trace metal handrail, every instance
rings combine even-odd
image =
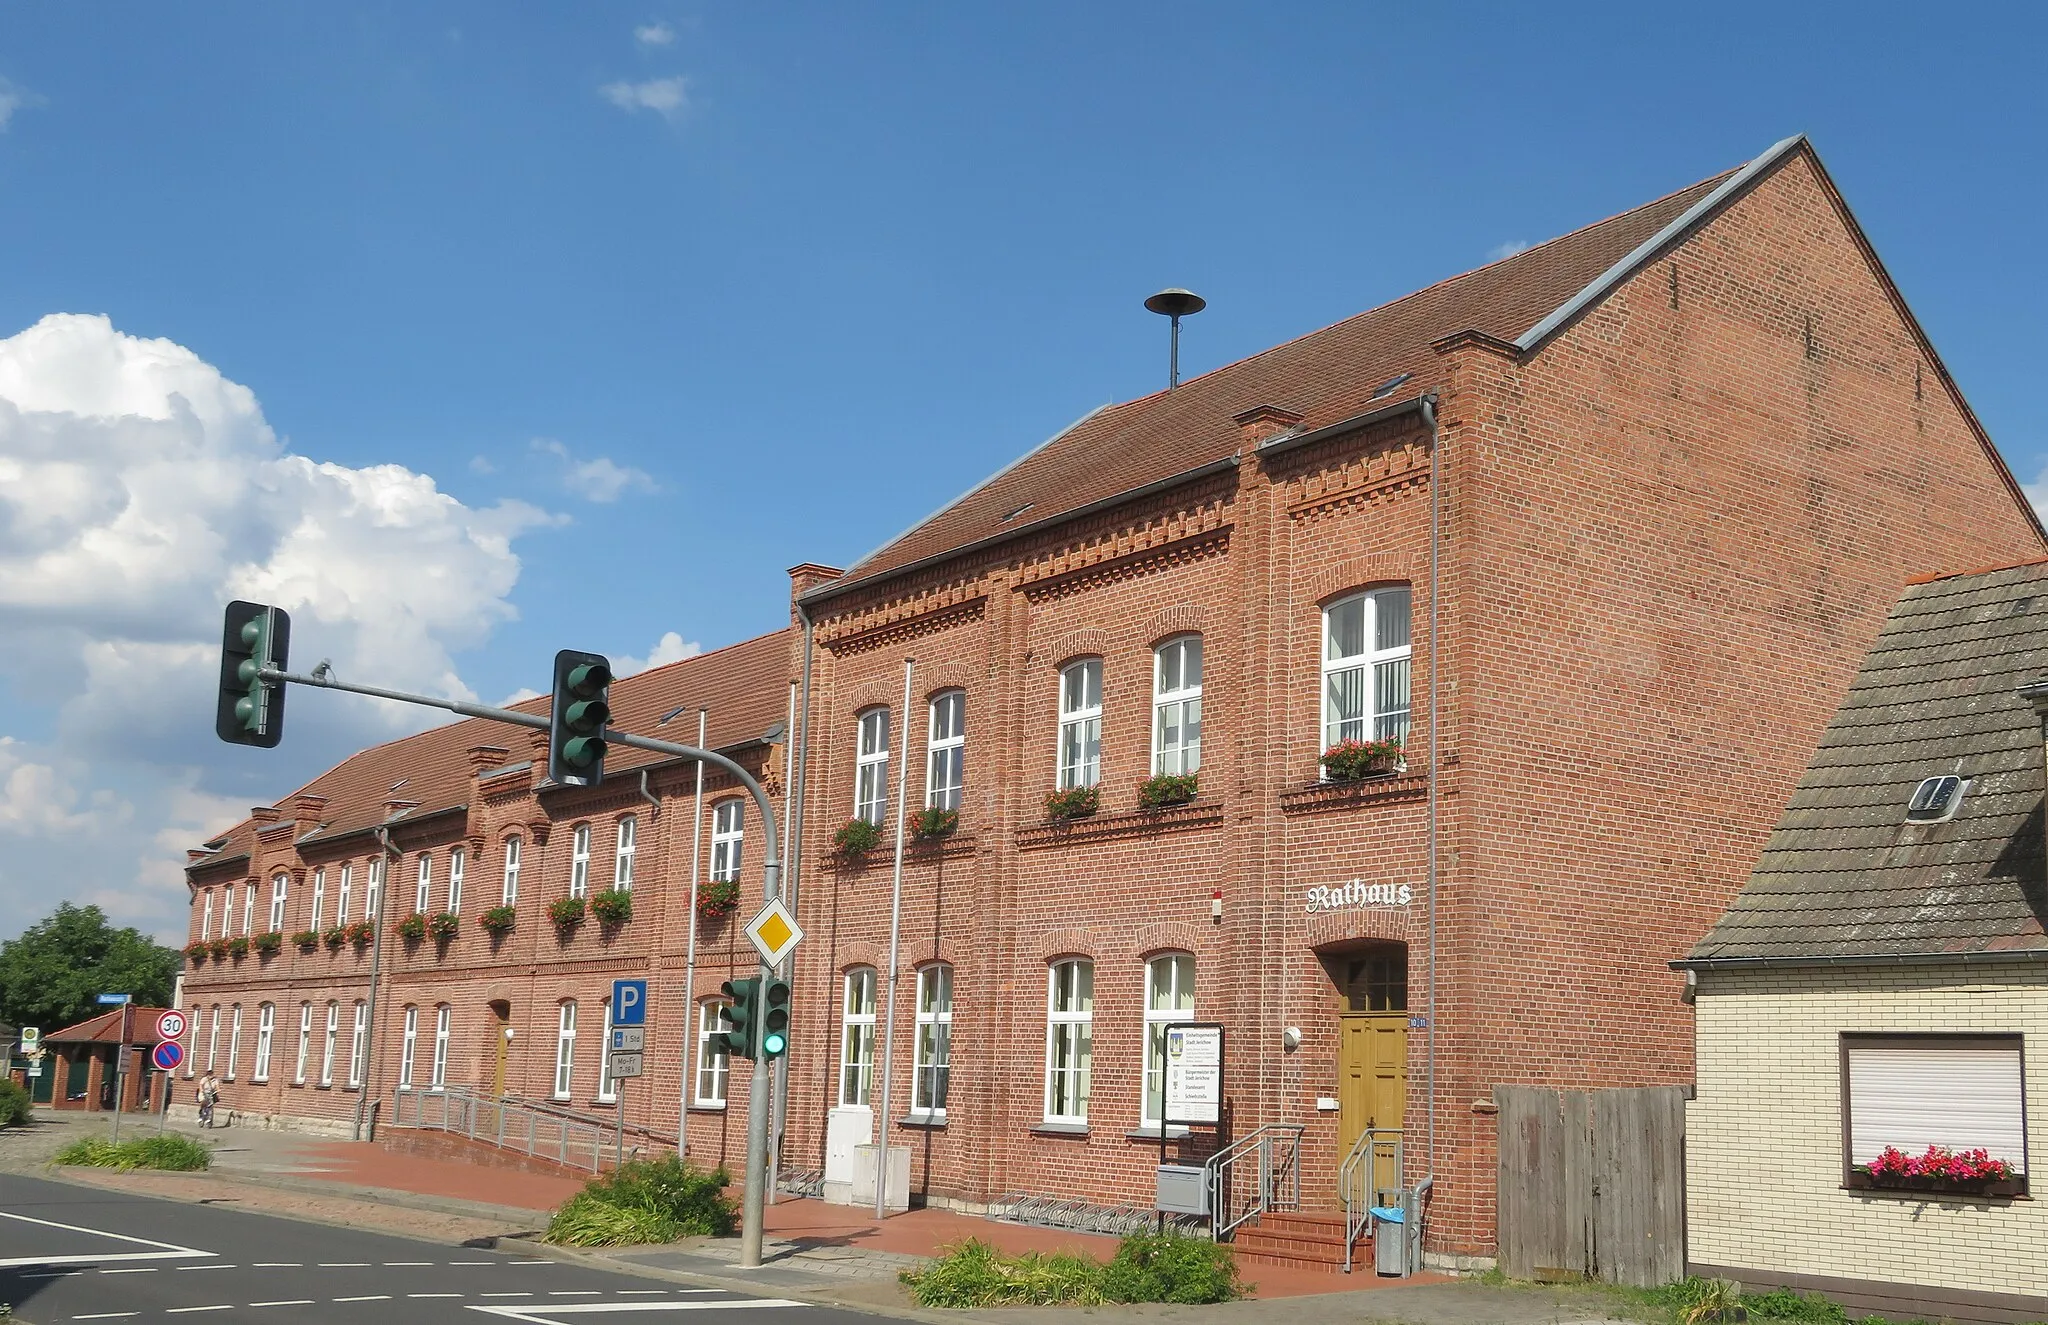
[[[1209,1199],[1212,1240],[1223,1240],[1237,1227],[1268,1210],[1296,1209],[1300,1202],[1300,1142],[1306,1126],[1302,1124],[1266,1124],[1209,1157],[1204,1164]],[[1250,1193],[1241,1193],[1234,1181],[1240,1167],[1256,1162],[1256,1182]]]
[[[1338,1181],[1344,1205],[1344,1273],[1351,1273],[1355,1241],[1371,1220],[1374,1199],[1379,1193],[1377,1178],[1381,1158],[1390,1161],[1393,1175],[1393,1189],[1399,1190],[1404,1174],[1402,1129],[1377,1129],[1369,1127],[1362,1132],[1340,1163]],[[1359,1198],[1360,1209],[1354,1212],[1354,1197]],[[1361,1176],[1366,1188],[1360,1192]]]
[[[606,1162],[627,1152],[617,1119],[578,1114],[560,1107],[487,1094],[469,1087],[450,1086],[439,1089],[398,1089],[389,1126],[443,1132],[572,1167],[600,1171]],[[633,1145],[629,1153],[637,1155],[641,1147]]]

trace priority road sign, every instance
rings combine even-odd
[[[645,1026],[647,1011],[647,981],[643,979],[620,979],[613,982],[611,1006],[612,1010],[612,1025],[617,1026]]]
[[[642,1077],[644,1070],[644,1055],[640,1053],[621,1053],[612,1055],[609,1065],[609,1074],[613,1080]]]
[[[775,966],[800,943],[804,933],[779,898],[763,908],[746,927],[745,933],[768,966]]]
[[[166,1039],[158,1043],[151,1052],[152,1063],[158,1068],[168,1073],[178,1067],[183,1060],[184,1055],[181,1045],[175,1040]]]
[[[159,1040],[173,1041],[181,1039],[186,1029],[186,1018],[184,1012],[171,1008],[159,1014],[156,1023],[156,1035]]]

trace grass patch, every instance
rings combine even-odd
[[[657,1158],[630,1161],[612,1172],[595,1178],[551,1216],[545,1240],[570,1246],[612,1246],[670,1242],[684,1236],[729,1235],[737,1225],[734,1204],[723,1192],[730,1178],[722,1168],[705,1171],[689,1165],[673,1152]]]
[[[85,1138],[72,1142],[56,1153],[54,1162],[67,1165],[132,1170],[196,1171],[209,1168],[211,1156],[209,1148],[190,1138],[175,1134],[164,1134],[115,1143],[105,1138]]]
[[[921,1306],[976,1309],[1003,1306],[1088,1306],[1109,1303],[1162,1302],[1200,1305],[1240,1299],[1249,1288],[1239,1280],[1231,1249],[1203,1238],[1171,1234],[1126,1237],[1108,1264],[1078,1254],[1031,1252],[1009,1257],[976,1238],[949,1248],[946,1255],[922,1271],[906,1271],[899,1277]]]

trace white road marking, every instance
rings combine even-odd
[[[211,1257],[217,1254],[159,1241],[57,1222],[4,1211],[0,1211],[0,1218],[8,1219],[159,1249],[152,1251],[0,1258],[0,1268],[15,1266],[91,1263],[110,1261],[167,1259],[185,1257]]]
[[[140,1313],[132,1312],[113,1312],[109,1313],[96,1313],[71,1316],[72,1320],[96,1320],[126,1318],[132,1317]]]
[[[563,1325],[554,1318],[575,1315],[636,1312],[710,1310],[765,1308],[801,1308],[812,1304],[788,1299],[761,1298],[718,1301],[608,1302],[547,1305],[524,1307],[466,1304],[466,1309],[500,1316],[534,1325]]]
[[[600,1296],[600,1290],[551,1290],[548,1296]]]
[[[331,1300],[336,1303],[369,1301],[383,1301],[390,1300],[389,1295],[365,1295],[361,1296],[341,1297]]]
[[[622,1295],[634,1295],[657,1294],[663,1293],[668,1290],[654,1289],[642,1289],[638,1290],[617,1290]],[[710,1290],[692,1290],[695,1291],[712,1291]]]
[[[406,1295],[410,1299],[447,1299],[460,1298],[464,1294],[456,1293],[415,1293]]]
[[[468,1260],[447,1262],[451,1266],[485,1266],[496,1265],[504,1263],[496,1259],[487,1260]]]
[[[160,1267],[149,1266],[151,1267],[133,1267],[109,1269],[102,1269],[97,1272],[103,1274],[128,1274],[157,1272]]]
[[[319,1268],[369,1268],[369,1262],[351,1262],[349,1263],[319,1263]]]
[[[298,1299],[296,1300],[287,1300],[260,1302],[253,1302],[248,1305],[253,1308],[310,1305],[314,1303],[312,1299]]]
[[[213,1264],[201,1266],[187,1266],[173,1267],[180,1271],[213,1270],[229,1270],[239,1268],[239,1266],[232,1264]]]
[[[220,1304],[216,1305],[192,1306],[166,1309],[166,1314],[180,1314],[233,1309],[233,1304]]]
[[[55,1271],[24,1273],[18,1277],[27,1279],[38,1279],[62,1277],[84,1273],[79,1270],[53,1270]]]
[[[422,1267],[431,1266],[436,1263],[429,1261],[414,1261],[412,1262],[386,1262],[381,1264],[386,1268],[401,1267]]]
[[[271,1263],[252,1263],[252,1268],[302,1268],[304,1264],[295,1262],[285,1263],[269,1262]]]
[[[556,1263],[542,1258],[532,1260],[522,1260],[505,1262],[506,1264],[527,1266],[538,1265],[552,1265]]]
[[[501,1291],[497,1292],[486,1292],[478,1295],[489,1298],[494,1297],[529,1297],[535,1295],[531,1292],[519,1291]]]

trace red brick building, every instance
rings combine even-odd
[[[710,702],[713,737],[803,785],[796,1007],[784,1164],[843,1178],[843,1146],[873,1136],[881,1060],[893,1041],[889,1142],[911,1147],[913,1193],[973,1207],[1019,1192],[1148,1205],[1159,1137],[1145,1079],[1151,1033],[1177,1019],[1224,1023],[1229,1133],[1302,1123],[1304,1202],[1331,1205],[1338,1160],[1366,1123],[1405,1129],[1409,1181],[1435,1177],[1429,1241],[1436,1251],[1485,1253],[1492,1241],[1496,1084],[1640,1085],[1691,1079],[1691,1025],[1682,980],[1666,968],[1731,900],[1900,584],[1912,575],[2040,555],[2043,531],[1803,138],[1734,171],[1155,395],[1095,412],[846,572],[796,567],[793,629],[622,683],[625,727]],[[382,1099],[431,1052],[449,1081],[547,1097],[568,999],[594,1029],[613,975],[655,975],[657,1017],[698,1026],[724,968],[681,984],[692,839],[715,837],[713,793],[693,819],[694,768],[620,761],[598,792],[540,787],[501,729],[466,722],[360,755],[194,861],[194,935],[228,889],[239,936],[285,872],[290,909],[352,862],[357,914],[370,858],[385,850],[400,915],[426,856],[434,912],[454,849],[470,862],[460,939],[410,950],[388,935],[365,1076]],[[195,968],[188,1005],[274,1003],[274,1043],[323,1045],[330,1003],[343,1064],[371,958],[343,942]],[[626,816],[636,821],[635,919],[611,937],[590,924],[559,942],[538,907],[570,889],[581,823],[607,866]],[[958,811],[956,832],[906,849],[891,1039],[890,920],[899,777],[911,810]],[[672,1136],[684,1089],[677,1036],[654,1034],[652,1075],[628,1112]],[[273,1061],[268,1083],[230,1086],[269,1112],[342,1116],[348,1087],[295,1087]],[[1402,772],[1326,781],[1318,756],[1349,738],[1401,740]],[[512,839],[523,841],[517,927],[494,948],[471,917],[500,888]],[[737,1111],[691,1118],[692,1151],[736,1155]],[[834,859],[833,830],[859,816],[884,828],[864,859]],[[1186,803],[1141,809],[1138,784],[1161,773],[1195,780]],[[797,748],[761,739],[808,676]],[[569,1097],[594,1109],[596,1053],[577,1039]],[[1049,822],[1047,794],[1093,788],[1092,816]],[[745,858],[741,915],[758,904],[758,854]],[[1169,1150],[1205,1155],[1213,1134],[1198,1128]]]

